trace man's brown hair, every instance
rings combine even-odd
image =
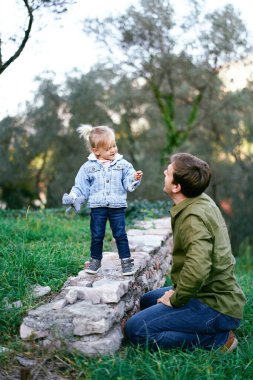
[[[210,182],[211,177],[211,173],[209,165],[204,161],[193,155],[186,153],[178,153],[171,156],[171,161],[173,168],[173,176],[175,184],[180,184],[182,194],[190,198],[195,197],[203,193],[208,186]]]

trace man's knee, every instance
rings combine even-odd
[[[125,334],[126,336],[131,342],[136,343],[140,343],[141,335],[142,337],[141,330],[142,330],[141,327],[139,319],[134,316],[133,316],[127,320],[125,327]]]
[[[126,322],[125,329],[125,334],[127,338],[132,344],[140,346],[140,347],[155,348],[156,345],[155,340],[149,332],[145,326],[145,322],[134,316],[133,316]]]
[[[150,298],[149,293],[147,293],[143,295],[142,296],[140,300],[140,309],[143,310],[146,308],[150,306]]]
[[[128,319],[125,325],[124,330],[126,336],[129,340],[133,340],[131,339],[134,334],[133,322],[132,321],[133,317],[130,317],[132,318]]]

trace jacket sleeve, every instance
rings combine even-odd
[[[185,252],[185,261],[180,273],[179,276],[174,294],[172,295],[170,299],[172,306],[177,307],[183,306],[185,304],[200,291],[210,274],[212,266],[212,259],[213,241],[211,233],[208,230],[203,221],[199,216],[194,215],[190,215],[183,221],[180,234],[182,241],[182,245]]]
[[[141,181],[141,180],[136,181],[134,178],[135,170],[132,164],[126,161],[125,160],[126,164],[123,170],[123,176],[122,180],[123,182],[123,186],[126,191],[132,192],[140,185]]]
[[[89,176],[85,168],[85,165],[83,165],[79,170],[76,176],[75,180],[75,184],[71,189],[70,194],[72,194],[77,197],[82,196],[84,196],[86,202],[88,198],[90,191],[90,181]]]

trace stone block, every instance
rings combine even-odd
[[[101,298],[101,302],[108,303],[118,303],[123,295],[128,291],[131,281],[129,280],[118,281],[107,279],[102,279],[104,280],[100,280],[93,283],[93,289],[94,289],[99,292]]]
[[[32,293],[33,297],[38,298],[43,296],[51,292],[51,288],[48,286],[35,285],[32,289]]]
[[[86,287],[76,286],[74,287],[69,287],[67,288],[68,292],[65,297],[67,300],[69,297],[70,301],[72,301],[71,296],[73,293],[73,298],[75,294],[76,296],[74,302],[68,302],[72,304],[78,300],[83,300],[92,302],[93,304],[97,304],[101,303],[101,296],[98,290],[97,290],[92,287],[93,288]],[[70,297],[69,295],[70,293]]]
[[[114,318],[113,311],[108,305],[104,304],[100,304],[94,305],[90,302],[85,301],[81,301],[72,305],[68,305],[63,309],[69,314],[70,314],[74,317],[82,317],[89,320],[98,321],[101,319],[105,318],[112,319]]]
[[[119,349],[123,338],[123,335],[120,327],[116,326],[115,328],[102,337],[98,336],[96,340],[90,340],[88,345],[86,341],[80,340],[70,344],[71,347],[80,351],[86,356],[91,356],[89,357],[98,356],[112,354]]]
[[[92,282],[81,278],[75,277],[71,278],[67,283],[66,286],[77,286],[90,287],[92,286]]]
[[[146,252],[136,251],[137,252],[133,252],[132,255],[131,255],[134,260],[134,265],[137,270],[138,271],[142,271],[147,266],[151,259],[150,254]]]
[[[145,239],[147,235],[154,235],[161,236],[161,238],[165,240],[168,234],[168,230],[167,228],[159,229],[153,228],[151,228],[147,230],[143,229],[131,229],[127,231],[128,238],[129,237],[141,237],[144,239]]]
[[[78,298],[78,291],[74,288],[70,288],[65,296],[65,301],[71,304],[75,303]]]
[[[112,324],[111,320],[110,320],[103,318],[97,321],[90,320],[83,317],[73,318],[74,334],[74,335],[83,336],[83,335],[98,334],[102,334],[108,331]]]
[[[28,326],[26,326],[23,322],[20,327],[20,335],[21,339],[26,340],[33,339],[37,339],[45,337],[48,335],[49,331],[47,330],[44,331],[36,330]]]
[[[56,301],[51,303],[51,306],[53,310],[59,310],[63,308],[67,303],[68,302],[64,299],[60,299]]]

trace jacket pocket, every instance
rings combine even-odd
[[[115,170],[120,171],[124,169],[124,165],[119,163],[115,165],[112,167],[112,170]]]
[[[92,166],[86,169],[87,173],[89,173],[89,175],[93,173],[95,173],[101,171],[101,168],[100,167],[96,165],[92,165]]]

